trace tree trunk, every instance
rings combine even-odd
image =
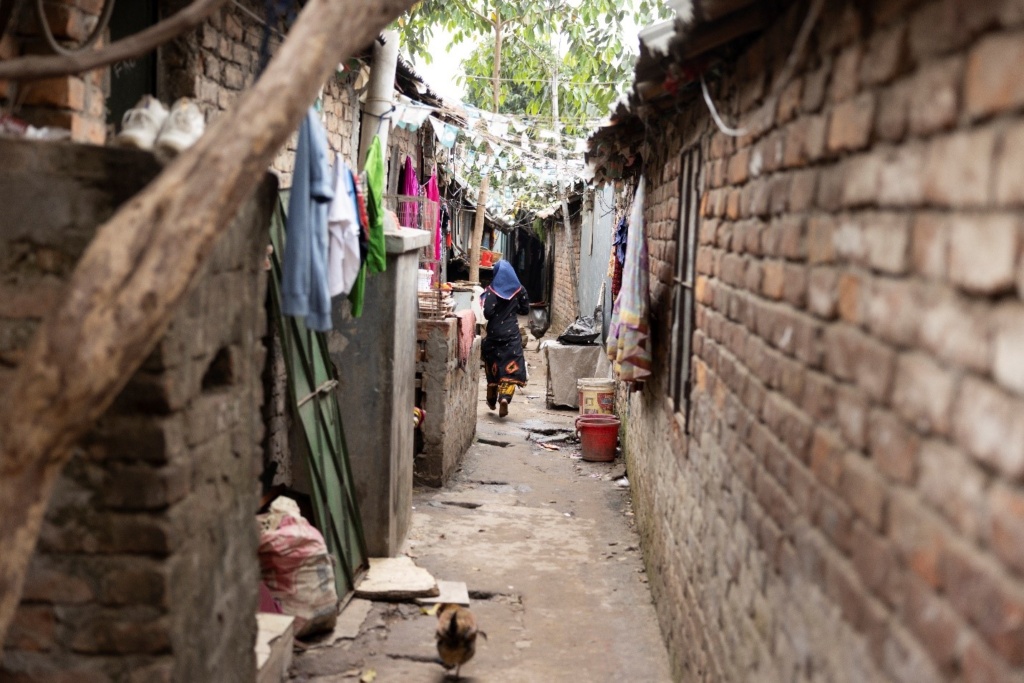
[[[479,282],[480,257],[482,240],[486,213],[486,201],[488,194],[490,182],[489,173],[482,178],[477,199],[477,205],[470,247],[470,258],[469,278],[470,282]],[[499,18],[494,24],[495,36],[492,77],[492,113],[498,113],[500,101],[500,82],[503,35],[503,24]]]
[[[257,83],[239,99],[232,113],[218,119],[200,140],[101,227],[72,274],[66,299],[46,316],[0,402],[0,644],[4,641],[18,604],[28,563],[33,553],[53,486],[74,445],[103,413],[162,336],[176,308],[224,230],[305,113],[322,83],[332,74],[339,61],[365,47],[389,21],[413,4],[413,0],[309,0],[276,56]]]

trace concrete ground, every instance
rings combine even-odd
[[[624,471],[621,463],[591,463],[579,459],[579,444],[557,442],[558,450],[546,450],[537,441],[572,430],[575,411],[546,409],[542,354],[528,350],[531,382],[517,394],[504,420],[486,408],[481,387],[477,438],[452,481],[445,488],[417,490],[405,553],[437,579],[466,582],[472,598],[471,607],[488,639],[479,639],[476,657],[461,669],[466,682],[536,682],[670,681],[669,664],[646,581],[627,491],[613,479]],[[292,680],[327,683],[358,680],[432,682],[451,680],[437,661],[433,633],[436,620],[415,605],[356,602],[347,609],[354,611],[359,634],[314,645],[296,656],[291,671]]]

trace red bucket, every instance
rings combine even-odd
[[[582,458],[588,461],[609,462],[614,460],[618,437],[620,421],[617,417],[606,415],[583,415],[576,419],[576,429],[580,436],[582,448]]]

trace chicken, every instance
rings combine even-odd
[[[441,604],[437,613],[438,621],[435,634],[439,656],[446,669],[456,668],[455,679],[459,681],[459,672],[461,665],[472,659],[475,653],[476,641],[478,633],[486,638],[486,633],[478,630],[475,616],[469,609],[453,604]]]

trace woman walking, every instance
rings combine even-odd
[[[529,300],[525,289],[521,284],[511,264],[503,259],[494,264],[494,278],[483,296],[483,306],[484,316],[487,321],[487,335],[481,344],[487,382],[487,405],[492,410],[498,407],[500,416],[505,417],[516,386],[526,385],[526,366],[519,329],[517,316],[529,313]]]

